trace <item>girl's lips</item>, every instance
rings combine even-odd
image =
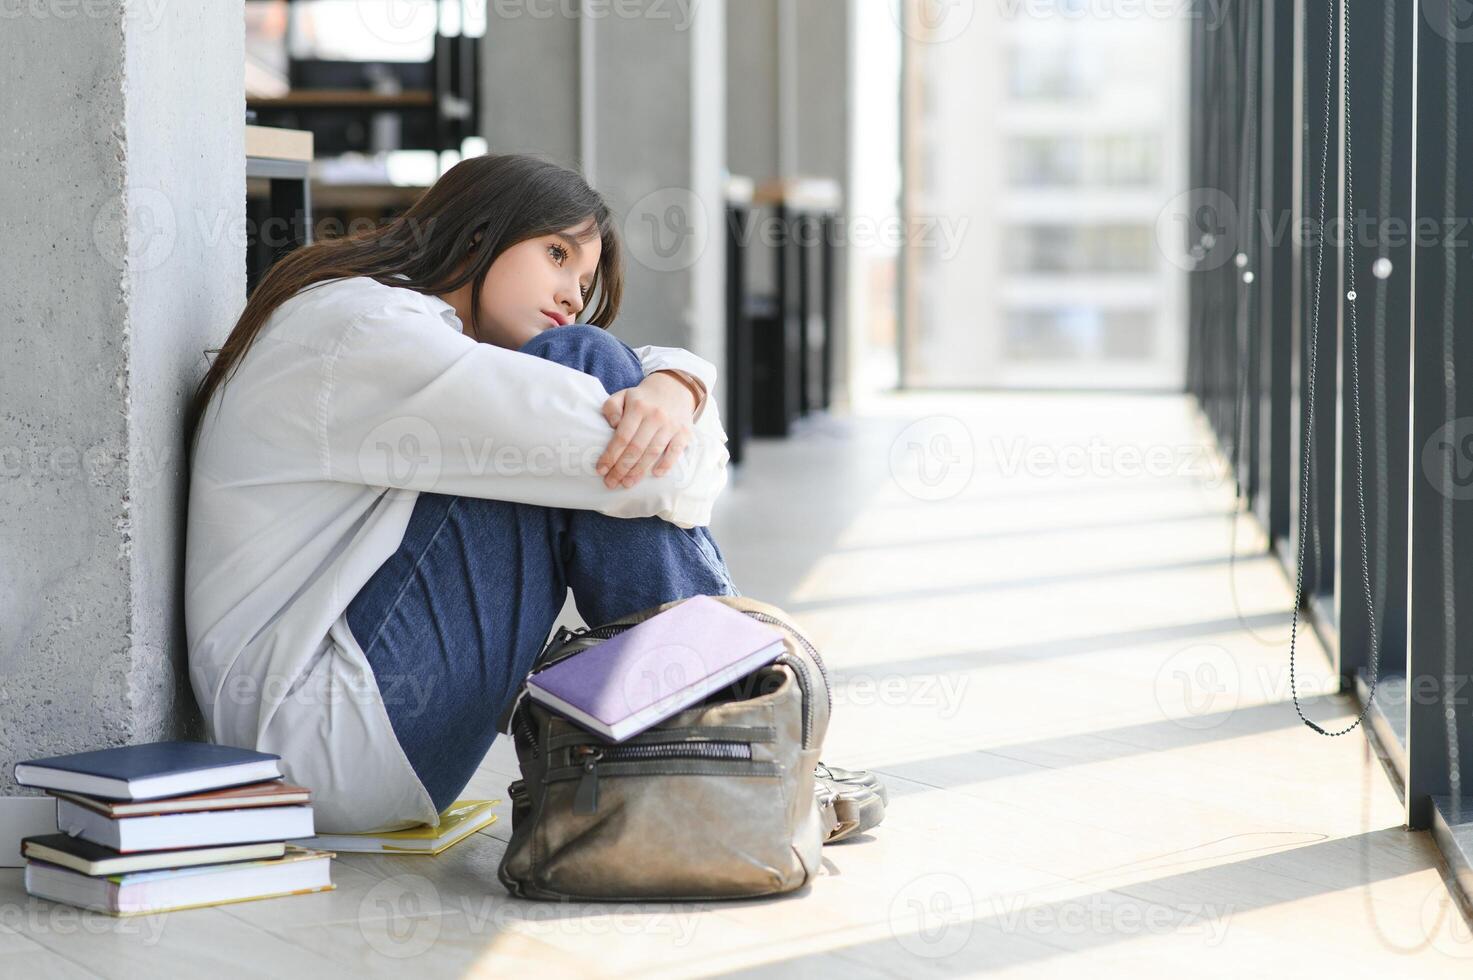
[[[567,319],[558,314],[545,310],[541,313],[556,326],[563,326],[567,324]]]

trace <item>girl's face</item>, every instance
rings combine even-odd
[[[584,223],[555,233],[527,239],[505,250],[491,263],[481,289],[479,316],[479,340],[510,349],[518,349],[542,331],[575,322],[584,307],[585,291],[589,288],[601,257],[601,241],[591,218]]]

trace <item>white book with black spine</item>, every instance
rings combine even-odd
[[[115,818],[65,799],[59,799],[57,805],[58,828],[61,832],[110,847],[122,853],[270,840],[287,840],[314,836],[313,809],[309,804],[160,814]]]

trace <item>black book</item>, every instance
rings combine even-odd
[[[22,841],[21,853],[24,858],[44,861],[92,876],[105,876],[132,872],[281,857],[285,852],[285,842],[273,841],[125,854],[104,845],[62,833],[26,837]]]

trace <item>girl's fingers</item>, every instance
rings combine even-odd
[[[623,415],[618,422],[614,423],[615,431],[608,445],[598,461],[597,468],[601,475],[613,476],[611,470],[618,466],[620,460],[633,437],[637,433],[644,418],[644,413],[638,410],[637,406],[622,406],[617,410]]]
[[[612,488],[624,483],[642,459],[649,444],[663,427],[663,423],[652,418],[647,417],[637,423],[627,413],[620,427],[620,433],[624,430],[626,424],[637,424],[637,430],[627,437],[625,444],[605,478],[606,485]],[[626,485],[633,485],[631,479]]]
[[[670,441],[660,459],[652,470],[654,476],[664,476],[676,465],[681,457],[688,442],[686,432],[682,428]]]
[[[633,486],[646,475],[654,464],[662,455],[669,437],[662,431],[653,438],[643,453],[627,473],[622,483],[626,487]]]
[[[602,408],[602,413],[606,420],[611,426],[616,427],[620,423],[624,408],[627,388],[613,394],[607,399]]]
[[[618,391],[607,397],[608,401],[604,401],[604,419],[612,429],[616,429],[625,416],[625,392],[630,390],[625,388],[625,391]]]

